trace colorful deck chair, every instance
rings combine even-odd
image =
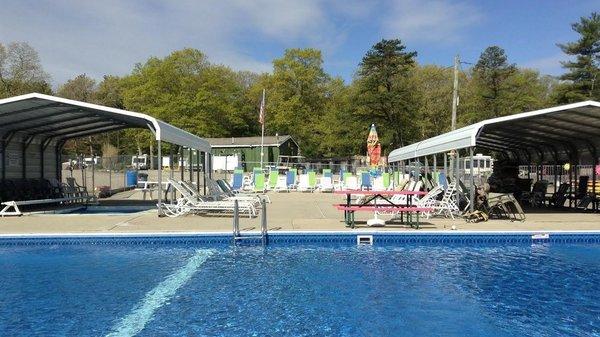
[[[277,171],[270,171],[268,177],[268,189],[271,190],[275,190],[278,180],[278,176],[279,176]]]
[[[448,181],[446,176],[444,172],[440,172],[438,178],[439,185],[443,186],[444,190],[447,190],[448,188]]]
[[[254,174],[254,191],[257,192],[264,192],[266,191],[265,182],[265,178],[264,173],[260,173],[255,171]]]
[[[316,172],[312,171],[309,171],[308,174],[308,188],[313,191],[317,188],[317,183]]]
[[[361,172],[360,177],[361,177],[360,188],[364,190],[371,190],[372,188],[371,177],[369,173],[370,172]]]
[[[324,169],[322,170],[323,176],[324,177],[333,178],[333,175],[331,169]]]
[[[253,183],[256,179],[256,175],[260,173],[263,173],[262,169],[257,167],[254,167],[253,170],[252,181]]]
[[[241,190],[243,187],[243,170],[240,170],[236,169],[234,171],[232,183],[232,189],[235,190]]]
[[[388,190],[391,184],[390,177],[390,173],[388,172],[384,172],[382,175],[383,183],[383,187]]]
[[[288,189],[295,189],[296,187],[296,170],[294,170],[290,169],[290,170],[286,172],[286,182]]]

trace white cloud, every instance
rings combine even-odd
[[[561,61],[568,61],[569,57],[563,53],[559,53],[554,55],[531,60],[520,64],[521,67],[534,69],[538,70],[541,74],[548,75],[559,75],[565,72],[563,67],[562,69]]]
[[[461,35],[465,29],[481,21],[483,16],[477,8],[466,3],[443,0],[393,0],[388,6],[388,11],[385,15],[382,24],[383,31],[387,36],[399,37],[403,40],[414,42],[422,41],[444,43],[454,42],[461,39]]]
[[[68,0],[29,2],[16,0],[3,3],[3,9],[0,13],[0,42],[25,41],[31,44],[40,54],[44,67],[53,77],[55,84],[59,84],[82,72],[98,79],[105,74],[127,74],[136,62],[142,62],[151,56],[164,56],[174,50],[189,47],[200,49],[214,62],[225,64],[233,68],[263,72],[271,69],[272,56],[267,49],[263,54],[257,45],[288,47],[301,45],[312,46],[323,49],[334,48],[344,36],[328,18],[328,5],[320,0],[287,1],[273,0],[231,0],[131,1],[109,0],[99,2]]]

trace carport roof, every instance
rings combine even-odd
[[[578,153],[585,150],[597,156],[596,149],[600,149],[600,103],[595,101],[585,101],[576,103],[486,120],[394,150],[389,154],[389,162],[395,162],[471,147],[483,148],[495,151],[509,153],[532,153],[541,158],[557,158],[559,153]],[[525,158],[516,158],[525,163]]]
[[[38,136],[59,141],[128,128],[148,128],[155,134],[155,139],[206,152],[210,152],[211,146],[206,140],[145,114],[52,96],[36,93],[32,93],[0,100],[0,136],[5,137],[16,132],[24,133],[30,136]]]

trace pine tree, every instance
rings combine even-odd
[[[579,22],[572,24],[572,29],[580,35],[577,41],[558,45],[566,55],[574,56],[576,60],[562,62],[564,68],[569,71],[560,78],[569,82],[561,87],[561,91],[558,96],[558,101],[562,103],[586,100],[596,100],[600,99],[600,56],[600,13],[594,12],[588,17],[582,17]]]
[[[504,49],[497,46],[490,46],[485,49],[473,69],[475,79],[478,83],[478,87],[480,90],[480,94],[483,99],[483,105],[485,110],[484,118],[496,117],[511,113],[505,109],[504,94],[507,90],[507,83],[509,78],[516,73],[517,69],[515,65],[508,63],[508,59]]]

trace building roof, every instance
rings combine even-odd
[[[261,146],[261,136],[255,137],[238,137],[216,138],[206,138],[210,145],[215,148],[238,147],[254,147]],[[281,135],[277,136],[264,136],[264,146],[274,147],[278,147],[290,140],[297,144],[290,135]]]
[[[154,133],[155,139],[209,153],[211,148],[207,141],[190,133],[150,116],[141,113],[129,111],[52,96],[36,93],[32,93],[0,100],[0,135],[4,138],[17,132],[26,134],[30,136],[42,136],[46,141],[51,139],[59,141],[128,128],[148,128]]]
[[[471,147],[483,148],[504,153],[509,153],[518,160],[522,162],[531,162],[531,157],[541,160],[553,159],[559,162],[559,157],[565,160],[569,160],[569,154],[580,154],[584,151],[597,158],[598,154],[595,149],[600,150],[600,103],[595,101],[585,101],[576,103],[486,120],[394,150],[389,154],[389,162],[395,162]]]

